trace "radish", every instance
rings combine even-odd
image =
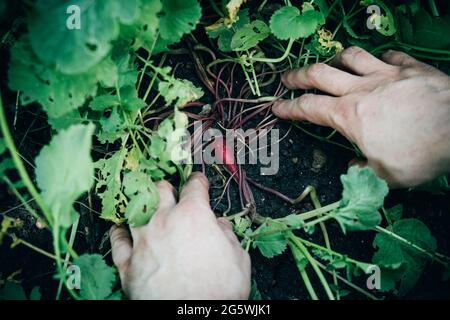
[[[230,150],[227,145],[224,138],[220,137],[216,137],[212,143],[212,145],[215,151],[215,155],[217,160],[219,164],[223,164],[228,171],[232,174],[235,180],[239,180],[239,170],[235,160],[234,154],[233,150]]]
[[[226,169],[232,176],[239,186],[240,193],[241,199],[241,203],[246,207],[250,208],[254,208],[254,199],[253,194],[249,185],[244,171],[238,167],[235,160],[234,151],[230,149],[226,143],[225,139],[222,137],[216,137],[212,143],[212,147],[214,148],[215,152],[215,156],[219,163],[224,165]]]

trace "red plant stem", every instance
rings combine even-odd
[[[278,191],[275,190],[271,188],[264,186],[261,184],[247,177],[247,181],[251,184],[260,189],[267,192],[272,194],[287,202],[291,203],[295,201],[294,200]]]

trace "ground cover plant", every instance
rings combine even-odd
[[[160,201],[155,182],[167,178],[180,190],[193,169],[205,171],[211,182],[211,204],[217,215],[229,218],[244,248],[252,254],[254,280],[251,298],[341,299],[350,298],[384,299],[432,291],[435,297],[449,297],[450,251],[446,229],[450,205],[446,175],[417,189],[394,192],[369,168],[345,167],[351,157],[364,157],[357,147],[332,130],[305,123],[281,122],[270,111],[275,100],[300,96],[304,91],[289,91],[280,83],[280,74],[288,69],[329,61],[347,47],[356,44],[377,55],[390,48],[403,51],[449,72],[450,50],[450,6],[443,1],[331,0],[297,1],[97,0],[93,1],[25,0],[12,3],[0,0],[2,75],[0,106],[1,247],[0,256],[0,298],[37,299],[125,299],[110,259],[107,230],[112,223],[140,226],[149,222]],[[239,156],[251,157],[250,141],[235,134],[232,145],[225,139],[215,138],[185,147],[186,131],[193,137],[210,129],[222,131],[256,129],[257,138],[269,137],[274,128],[284,133],[272,145],[279,145],[281,156],[279,175],[259,175],[260,165],[238,163]],[[213,149],[220,164],[192,163],[192,156]],[[434,290],[420,283],[424,277]],[[280,276],[275,269],[288,270]]]

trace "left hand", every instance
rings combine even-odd
[[[174,189],[168,182],[162,181],[157,183],[161,200],[158,208],[148,225],[137,228],[131,228],[131,236],[124,227],[112,227],[110,235],[113,260],[119,271],[123,289],[130,299],[247,299],[250,292],[250,258],[247,252],[243,250],[236,236],[233,232],[230,222],[222,218],[217,219],[210,208],[208,190],[208,181],[202,173],[194,173],[183,188],[177,204]]]

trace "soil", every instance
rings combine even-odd
[[[355,156],[352,152],[337,146],[318,140],[291,126],[286,122],[279,122],[276,127],[282,137],[289,131],[288,135],[280,142],[280,166],[277,174],[270,176],[260,176],[260,165],[246,165],[245,169],[248,176],[258,182],[293,198],[300,194],[307,186],[314,186],[323,205],[340,200],[342,189],[339,176],[347,171],[349,161]],[[252,267],[252,274],[264,299],[306,299],[308,295],[301,280],[296,266],[289,251],[272,259],[264,258],[257,250],[251,249]],[[20,245],[10,250],[11,239],[5,239],[0,247],[0,279],[18,272],[15,278],[21,280],[27,292],[39,285],[43,299],[53,299],[56,291],[57,281],[53,280],[54,265],[52,261]],[[401,203],[405,206],[404,217],[414,217],[420,219],[428,226],[438,242],[439,252],[450,256],[450,241],[448,235],[450,224],[450,195],[434,196],[424,192],[401,190],[391,192],[386,202],[386,208]],[[21,154],[32,163],[43,144],[48,143],[51,132],[45,121],[45,116],[36,105],[18,109],[16,124],[13,133],[17,145]],[[94,213],[81,205],[77,205],[81,218],[75,249],[81,251],[108,253],[109,244],[105,236],[110,224],[98,219]],[[370,262],[374,251],[372,244],[375,232],[354,232],[345,236],[335,221],[331,221],[327,226],[333,249],[358,260]],[[23,221],[23,226],[15,231],[19,237],[45,250],[52,251],[50,234],[44,230],[37,229],[35,222],[21,209],[13,209],[18,203],[2,184],[0,190],[0,212],[8,212],[8,216],[17,217]],[[418,284],[404,299],[450,299],[450,282],[441,282],[442,271],[439,265],[429,264]],[[270,217],[282,217],[299,210],[312,210],[312,205],[307,199],[295,207],[270,194],[252,187],[256,203],[257,211],[260,215]],[[16,114],[15,103],[15,94],[7,90],[6,77],[8,54],[6,50],[0,51],[0,86],[8,117],[11,124]],[[172,65],[180,63],[178,77],[191,79],[196,85],[200,84],[195,75],[192,64],[185,58],[178,56],[169,61]],[[206,172],[211,182],[211,197],[213,206],[217,205],[215,200],[221,193],[217,172],[208,166]],[[236,185],[231,188],[232,214],[241,211]],[[304,128],[324,136],[330,133],[329,129],[304,124]],[[323,243],[320,231],[310,235],[302,234],[306,239],[310,239],[318,243]],[[355,299],[365,299],[365,296],[353,292],[346,298]],[[94,195],[90,195],[94,209],[98,209],[98,200]],[[311,281],[316,288],[322,288],[315,277],[311,275]],[[226,208],[224,204],[217,206],[217,215]],[[89,201],[87,196],[79,201],[88,205]],[[342,137],[336,137],[339,142],[346,143]],[[385,297],[395,299],[388,295]]]

